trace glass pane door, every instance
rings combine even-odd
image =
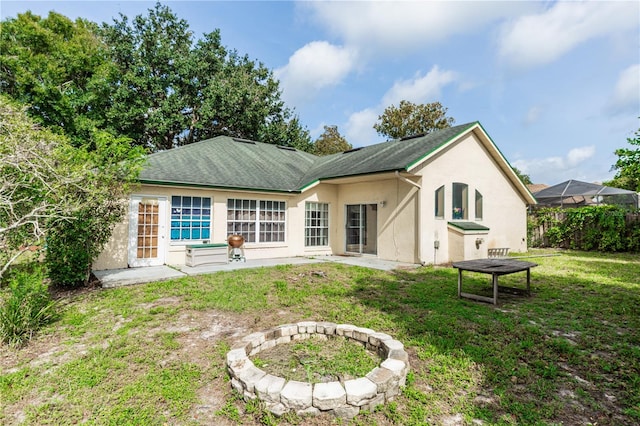
[[[138,205],[137,258],[142,259],[156,258],[158,255],[158,246],[159,206],[157,200],[144,200]]]
[[[165,258],[165,232],[166,228],[165,223],[167,199],[163,197],[145,197],[133,195],[130,202],[129,223],[128,263],[130,267],[151,266],[164,264]]]
[[[350,253],[367,254],[377,254],[377,204],[358,204],[356,205],[346,205],[346,252]]]

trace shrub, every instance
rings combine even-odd
[[[47,247],[45,258],[45,262],[52,285],[58,287],[74,288],[83,286],[89,281],[92,263],[98,256],[110,237],[114,225],[124,214],[124,204],[119,200],[106,200],[74,213],[71,220],[61,220],[49,226],[46,239]]]
[[[640,247],[640,224],[630,219],[629,214],[633,217],[634,213],[622,207],[611,205],[603,205],[564,209],[541,209],[534,211],[528,219],[530,236],[532,245],[548,246],[586,250],[596,250],[604,252],[627,251],[638,251]]]
[[[55,303],[51,298],[41,273],[18,272],[9,280],[9,284],[0,306],[0,341],[12,345],[20,345],[28,341],[39,328],[52,320],[55,316]]]
[[[90,251],[91,239],[90,231],[93,227],[91,217],[77,213],[70,221],[60,221],[55,225],[49,227],[47,238],[47,248],[45,258],[45,262],[52,285],[59,287],[73,288],[83,286],[89,277],[92,258]]]
[[[627,239],[627,247],[629,251],[636,252],[640,252],[640,222],[635,222],[629,227]]]

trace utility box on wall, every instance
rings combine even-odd
[[[474,222],[458,221],[448,223],[449,255],[450,262],[455,262],[459,261],[486,258],[488,253],[487,246],[488,235],[490,228],[484,226]]]

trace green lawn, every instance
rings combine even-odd
[[[65,296],[60,302],[58,320],[36,335],[25,348],[0,347],[0,423],[5,424],[217,424],[356,424],[360,425],[461,424],[527,424],[578,424],[619,425],[640,423],[640,262],[639,255],[564,252],[559,255],[526,259],[540,264],[532,270],[532,297],[501,295],[498,306],[456,298],[457,273],[453,268],[431,267],[389,273],[330,263],[227,272],[111,290],[91,290]],[[387,333],[402,341],[410,355],[411,371],[403,395],[374,413],[364,413],[350,422],[322,416],[303,420],[293,416],[276,419],[254,402],[246,404],[232,393],[224,366],[225,355],[232,341],[252,332],[303,320],[349,323]],[[488,275],[465,274],[465,291],[482,291],[490,285]],[[501,284],[522,286],[524,273],[501,277]]]

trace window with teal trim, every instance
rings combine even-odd
[[[171,241],[187,241],[191,242],[195,241],[210,240],[211,236],[211,198],[207,197],[181,196],[172,196],[171,201]]]

